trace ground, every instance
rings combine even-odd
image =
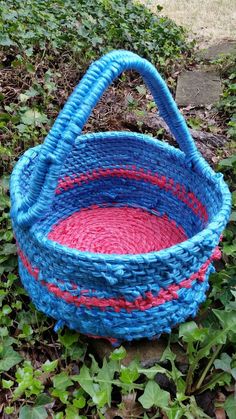
[[[154,12],[159,4],[163,9],[160,14],[166,15],[175,21],[175,22],[188,28],[191,33],[192,38],[196,39],[201,47],[213,44],[224,39],[235,39],[236,35],[236,5],[234,0],[170,0],[141,0],[141,2],[149,6]]]
[[[9,264],[14,262],[13,268],[3,276],[0,286],[0,300],[3,304],[0,314],[0,364],[3,390],[0,394],[0,416],[4,419],[36,419],[98,419],[177,418],[209,418],[226,419],[226,413],[230,419],[235,419],[235,401],[233,396],[236,373],[236,357],[235,352],[236,330],[235,272],[236,260],[236,226],[231,222],[225,232],[222,246],[223,258],[218,265],[220,271],[212,276],[207,301],[202,305],[198,317],[174,329],[169,337],[165,335],[154,342],[142,341],[114,350],[108,342],[85,337],[66,328],[57,334],[53,330],[54,320],[37,312],[18,282],[15,258],[10,259],[15,250],[7,213],[9,208],[7,178],[0,181],[0,207],[3,211],[2,221],[4,231],[0,229],[5,245],[4,250],[0,252],[0,265],[9,252]],[[10,129],[4,131],[3,140],[14,148],[14,156],[4,155],[6,172],[11,171],[11,163],[26,148],[43,139],[50,126],[44,128],[38,117],[49,116],[52,122],[82,75],[75,63],[69,62],[69,51],[64,60],[55,59],[52,64],[48,56],[36,63],[38,71],[11,64],[15,55],[8,54],[0,71],[2,82],[0,96],[4,97],[7,111],[14,114],[14,106],[20,106],[20,110],[12,125],[21,123],[20,128],[26,130],[15,139],[18,149],[12,145],[12,133]],[[108,89],[86,124],[85,131],[127,130],[144,132],[177,145],[158,116],[151,96],[136,73],[122,77]],[[196,33],[197,46],[213,45],[224,38],[232,38],[235,24],[235,11],[231,1],[161,1],[152,3],[151,7],[158,3],[164,6],[163,12],[193,31],[191,37]],[[181,108],[200,151],[216,170],[224,170],[229,184],[234,191],[233,171],[234,159],[228,159],[218,166],[219,160],[232,154],[227,127],[228,117],[207,101],[199,106],[190,99]],[[171,71],[165,71],[165,78],[174,96],[182,74],[208,69],[216,71],[217,67],[199,56],[195,57],[187,52],[181,64],[174,56],[169,64]],[[4,124],[8,114],[0,112],[0,124]],[[5,348],[1,347],[2,332]],[[196,90],[201,81],[195,83]],[[35,121],[35,129],[30,129]],[[47,73],[50,64],[51,73]],[[29,139],[26,135],[29,130]]]

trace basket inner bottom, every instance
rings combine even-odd
[[[133,254],[146,253],[163,249],[186,240],[187,236],[182,228],[176,225],[176,223],[165,215],[158,216],[139,208],[123,207],[94,207],[93,207],[76,212],[54,225],[48,235],[49,239],[57,242],[70,248],[74,248],[83,251],[108,254]]]

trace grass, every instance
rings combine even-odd
[[[236,39],[236,6],[235,1],[229,0],[159,0],[141,0],[142,3],[149,6],[155,12],[158,5],[163,7],[161,14],[169,17],[174,20],[177,24],[182,25],[190,30],[193,36],[198,42],[202,46],[213,44],[224,39]]]

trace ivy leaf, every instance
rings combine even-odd
[[[236,155],[232,155],[234,156],[221,160],[219,164],[219,168],[224,167],[233,167],[234,163],[236,163]]]
[[[207,333],[207,329],[199,328],[197,324],[193,321],[191,321],[180,325],[179,330],[179,336],[182,337],[185,342],[188,342],[203,341]]]
[[[21,93],[19,96],[19,100],[22,102],[26,102],[30,97],[28,95]]]
[[[169,376],[169,371],[162,367],[158,365],[154,366],[156,367],[152,367],[148,369],[138,369],[139,374],[144,374],[149,380],[153,380],[158,372],[159,373],[165,374]]]
[[[224,408],[226,412],[229,419],[235,419],[236,403],[236,399],[234,395],[230,395],[226,400],[224,404]]]
[[[96,393],[92,377],[91,378],[90,373],[88,367],[84,364],[81,369],[76,381],[78,381],[80,385],[84,390],[87,393],[93,398],[94,397]],[[75,377],[72,378],[75,379]]]
[[[23,406],[20,410],[19,419],[46,419],[48,416],[47,412],[45,408],[46,407],[40,406],[33,407],[27,406]]]
[[[227,334],[225,331],[221,330],[214,330],[208,329],[208,335],[205,339],[203,343],[203,346],[198,350],[191,354],[190,364],[190,368],[193,372],[197,366],[200,360],[207,357],[215,345],[221,344],[225,343],[227,338]]]
[[[120,346],[120,347],[114,350],[110,355],[110,359],[113,360],[122,360],[126,357],[127,353],[125,348],[122,346]]]
[[[186,388],[186,381],[182,378],[183,374],[180,372],[176,366],[175,362],[176,356],[172,351],[168,345],[163,353],[161,358],[161,362],[168,360],[171,364],[172,370],[170,373],[167,369],[164,374],[166,375],[174,381],[176,385],[177,391],[177,392],[182,393],[184,393]],[[191,343],[188,344],[191,345]]]
[[[216,315],[219,320],[221,324],[223,329],[227,329],[229,331],[236,333],[236,311],[230,310],[232,311],[221,310],[213,309],[214,314]]]
[[[109,407],[111,404],[111,400],[112,384],[111,382],[114,376],[115,371],[115,367],[113,362],[112,361],[108,363],[107,362],[106,358],[104,358],[103,365],[101,369],[99,371],[96,378],[98,381],[101,391],[100,393],[96,393],[96,396],[93,397],[93,401],[99,397],[99,406],[101,407],[108,403]]]
[[[215,360],[214,364],[216,369],[220,369],[226,372],[231,372],[231,366],[232,358],[226,353],[222,353],[220,357],[220,359]]]
[[[89,356],[92,360],[91,366],[90,367],[90,371],[93,376],[95,374],[98,373],[99,369],[100,369],[98,364],[96,360],[92,354],[89,354]],[[72,378],[73,380],[73,377]]]
[[[5,35],[1,35],[0,38],[0,45],[3,46],[13,46],[17,44],[11,40],[8,34],[3,34]]]
[[[224,244],[223,247],[223,251],[227,256],[234,255],[236,252],[236,244]]]
[[[166,391],[161,389],[159,385],[156,382],[152,381],[148,381],[148,382],[145,388],[143,395],[139,397],[139,401],[145,409],[148,409],[154,406],[162,408],[166,408],[168,405],[170,398],[170,394]]]
[[[103,407],[108,403],[109,407],[110,406],[110,402],[109,400],[111,397],[111,392],[109,392],[109,395],[106,389],[100,391],[98,391],[94,397],[93,395],[93,401],[97,406],[102,407]]]
[[[164,410],[168,418],[169,419],[180,419],[184,417],[184,413],[185,413],[184,409],[179,406],[174,406],[170,408],[164,408]]]
[[[141,96],[142,94],[142,96],[147,94],[147,91],[144,85],[139,85],[141,86],[137,86],[136,89]]]
[[[23,359],[19,353],[15,351],[12,347],[4,347],[3,351],[1,352],[0,367],[0,371],[9,371],[13,366],[17,364]]]
[[[8,389],[12,387],[14,385],[14,381],[10,380],[6,380],[2,379],[2,386],[4,389]]]
[[[220,359],[215,360],[214,364],[216,369],[220,369],[226,372],[231,374],[236,381],[236,368],[231,368],[231,366],[232,358],[226,353],[222,353],[220,357]]]
[[[53,402],[53,399],[45,393],[41,393],[37,398],[35,402],[35,406],[44,406],[49,404]]]
[[[61,343],[67,348],[71,347],[73,343],[74,343],[78,342],[79,336],[79,334],[68,329],[68,331],[67,329],[63,335],[61,334],[59,335],[59,339],[60,343]]]
[[[230,218],[230,221],[236,222],[236,211],[232,211]]]
[[[51,361],[51,363],[48,359],[42,366],[42,370],[45,372],[52,372],[56,369],[58,364],[58,360]]]
[[[83,360],[83,359],[85,352],[85,346],[81,346],[77,343],[73,343],[65,352],[65,357],[70,357],[70,360],[73,361]]]
[[[19,100],[22,102],[26,102],[27,100],[36,96],[40,94],[32,87],[31,88],[25,91],[25,93],[21,93],[19,96]]]
[[[74,406],[71,405],[67,406],[67,407],[65,411],[66,413],[66,419],[81,419],[81,417],[78,412],[78,409]]]
[[[84,355],[85,351],[85,347],[84,345],[80,345],[79,338],[80,335],[76,332],[74,332],[70,330],[66,330],[64,334],[60,334],[59,336],[59,340],[61,344],[62,343],[66,349],[64,357],[70,357],[71,360],[75,360],[82,359]]]
[[[236,368],[232,368],[234,369],[231,369],[231,374],[236,382]]]
[[[59,374],[54,376],[52,380],[54,385],[55,389],[62,391],[64,391],[70,386],[74,384],[66,372],[63,372]]]
[[[4,156],[10,156],[11,158],[12,154],[13,154],[11,149],[6,147],[4,147],[0,145],[0,155],[2,156],[6,155]],[[0,127],[4,126],[3,123],[2,123]]]
[[[86,401],[85,397],[81,396],[79,396],[79,397],[73,400],[73,407],[74,405],[77,409],[81,409],[85,407],[86,405]]]
[[[40,126],[48,122],[48,119],[46,115],[42,113],[35,109],[30,109],[23,113],[21,117],[21,122],[26,125],[33,125]]]
[[[52,393],[50,394],[53,396],[58,397],[63,404],[67,404],[68,397],[69,395],[68,391],[64,391],[57,389],[53,389]]]
[[[0,254],[9,255],[14,254],[15,256],[16,252],[16,245],[11,243],[5,243],[7,244],[3,245],[2,250],[1,248]],[[6,239],[9,237],[5,237]],[[10,237],[11,239],[11,236]]]
[[[135,367],[133,368],[123,368],[121,371],[120,378],[121,382],[128,384],[131,384],[136,381],[139,377],[139,373],[137,368]]]

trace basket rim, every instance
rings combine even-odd
[[[168,260],[172,255],[176,254],[181,255],[184,251],[192,249],[197,246],[213,233],[215,232],[216,238],[214,245],[209,246],[212,248],[218,244],[220,235],[228,221],[231,210],[231,195],[228,187],[223,178],[222,173],[215,173],[210,167],[202,171],[198,166],[191,169],[198,175],[213,183],[217,184],[222,197],[222,207],[209,224],[202,230],[190,238],[182,242],[161,250],[146,253],[134,254],[112,254],[89,252],[67,247],[49,239],[37,228],[38,223],[29,228],[29,231],[39,248],[47,249],[50,252],[56,252],[57,254],[70,256],[73,260],[91,260],[95,262],[99,262],[103,261],[108,263],[139,262],[161,260]],[[145,134],[126,131],[109,131],[103,132],[84,134],[77,137],[76,142],[81,142],[81,146],[83,147],[81,140],[91,140],[94,138],[101,138],[114,136],[136,138],[161,149],[171,156],[183,163],[187,164],[186,155],[179,149],[155,138]],[[21,170],[29,160],[39,152],[41,145],[38,145],[27,150],[20,158],[13,170],[10,187],[12,206],[13,207],[22,195],[19,186],[19,177]],[[17,224],[13,210],[12,215],[13,222]],[[212,243],[211,239],[208,244]]]

